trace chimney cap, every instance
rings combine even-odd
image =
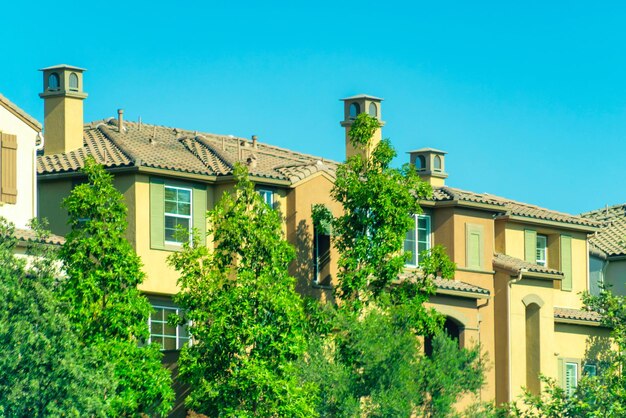
[[[445,151],[439,150],[432,148],[422,148],[418,149],[406,152],[409,154],[418,153],[428,152],[438,154],[447,154],[447,152]]]
[[[385,99],[377,97],[365,94],[359,94],[341,99],[338,100],[343,101],[345,101],[363,99],[375,101],[382,101]]]
[[[88,71],[84,68],[73,66],[66,64],[57,64],[59,65],[55,65],[48,67],[39,69],[39,71],[46,71],[56,69],[66,69],[84,72],[84,71]]]

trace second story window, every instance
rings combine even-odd
[[[547,236],[537,234],[536,239],[536,264],[543,266],[547,266]]]
[[[169,186],[165,186],[165,203],[164,207],[165,227],[165,239],[166,243],[180,244],[186,242],[190,239],[192,220],[192,215],[191,211],[192,205],[192,190],[187,188]],[[187,231],[187,235],[183,236],[178,232],[181,228]]]
[[[272,209],[274,206],[274,202],[273,191],[265,189],[258,189],[257,191],[260,195],[265,203],[271,207]]]
[[[160,345],[162,350],[180,350],[184,345],[189,343],[189,335],[185,326],[173,326],[168,323],[168,319],[170,315],[178,315],[180,310],[174,307],[168,306],[153,305],[154,310],[151,315],[149,321],[149,326],[150,332],[149,343],[156,343]]]
[[[419,262],[419,255],[424,251],[430,249],[431,245],[431,218],[427,215],[414,215],[414,227],[408,231],[404,243],[404,252],[411,252],[411,256],[406,263],[407,266],[412,267],[416,267]]]

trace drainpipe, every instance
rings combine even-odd
[[[508,387],[509,397],[508,402],[512,401],[512,344],[511,339],[512,335],[511,330],[511,297],[512,285],[522,280],[524,273],[528,273],[528,269],[521,268],[517,276],[509,281],[508,286],[507,317],[507,324],[508,356]]]
[[[38,204],[37,181],[37,170],[36,161],[38,152],[44,149],[45,140],[42,132],[38,132],[36,136],[35,143],[35,147],[33,148],[32,171],[33,176],[32,185],[32,214],[31,218],[36,218],[38,213]],[[39,145],[37,145],[37,140],[39,140]]]

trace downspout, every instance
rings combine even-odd
[[[32,214],[31,218],[36,218],[38,213],[38,202],[37,179],[37,153],[44,149],[44,145],[45,141],[44,137],[41,131],[37,133],[35,141],[35,145],[33,149],[32,172],[33,176],[32,185]],[[37,140],[39,140],[39,145],[37,145]]]
[[[480,310],[485,307],[489,305],[489,299],[486,299],[484,304],[482,305],[478,305],[477,308],[477,330],[479,346],[479,350],[482,347],[481,334],[482,319],[482,315],[480,314]],[[482,401],[482,390],[480,390],[479,393],[479,401],[483,402]]]
[[[508,356],[508,393],[509,391],[508,402],[512,401],[512,344],[511,339],[512,335],[511,330],[511,295],[512,285],[522,280],[523,274],[528,272],[528,269],[521,268],[517,276],[509,281],[508,285],[507,318],[507,324]]]

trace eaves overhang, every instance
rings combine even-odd
[[[502,220],[514,223],[529,224],[539,226],[546,226],[556,228],[588,233],[597,231],[601,228],[593,226],[576,224],[565,222],[557,221],[514,215],[507,214],[498,216],[494,219],[498,220]]]

